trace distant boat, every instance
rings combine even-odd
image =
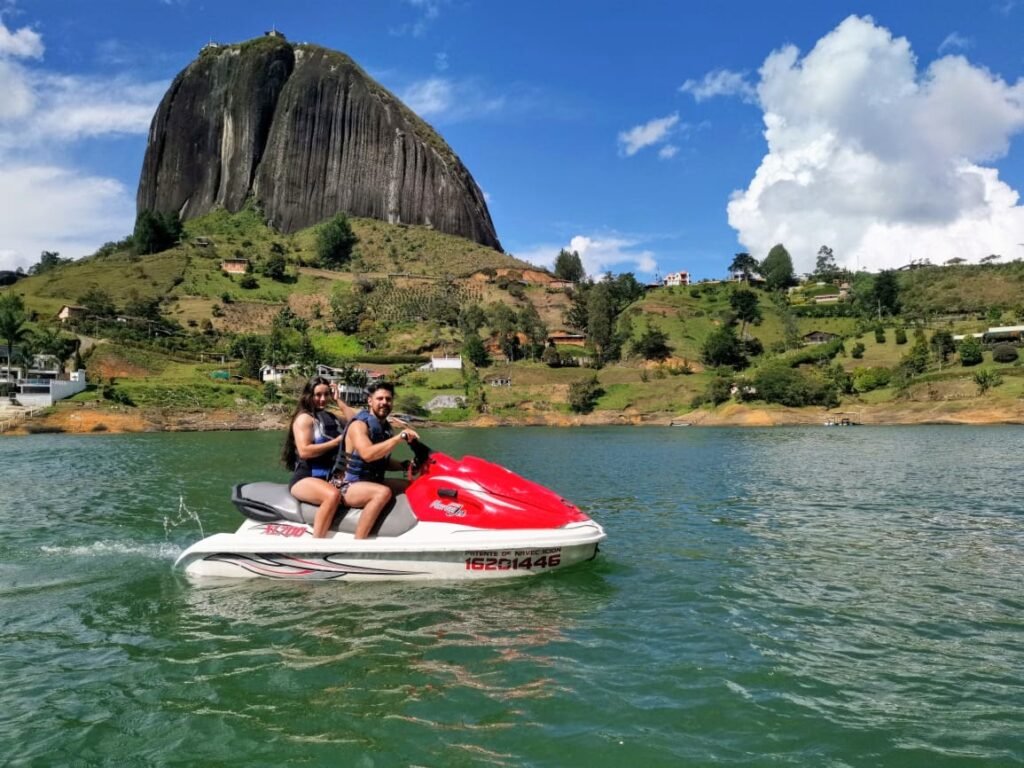
[[[681,422],[671,421],[669,426],[676,427],[691,426],[692,422]]]
[[[824,426],[852,426],[858,424],[847,417],[841,417],[837,418],[829,417],[824,421]]]

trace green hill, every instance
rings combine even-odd
[[[159,254],[141,257],[109,245],[93,256],[20,280],[14,287],[41,324],[64,304],[79,304],[91,290],[103,293],[125,318],[78,326],[79,333],[111,339],[89,359],[90,378],[107,384],[80,397],[148,407],[260,407],[278,396],[237,375],[248,370],[236,339],[258,333],[262,360],[278,351],[288,363],[306,343],[319,363],[357,362],[401,376],[410,410],[438,394],[469,395],[492,416],[515,419],[568,416],[572,387],[597,376],[596,411],[639,419],[686,413],[699,401],[719,402],[738,390],[740,399],[853,407],[911,402],[959,404],[982,392],[1008,403],[1024,391],[1019,361],[998,362],[986,347],[980,366],[962,366],[955,351],[942,360],[930,339],[938,333],[973,333],[1019,322],[1024,312],[1024,268],[1022,264],[934,267],[896,273],[902,314],[879,319],[857,301],[856,292],[870,290],[872,275],[856,275],[852,302],[816,304],[815,297],[833,292],[830,286],[806,284],[786,298],[753,288],[761,318],[744,328],[748,366],[741,370],[707,368],[704,349],[710,337],[730,327],[742,331],[729,300],[743,284],[707,282],[692,286],[637,290],[612,321],[622,356],[595,369],[568,364],[574,359],[594,360],[593,347],[560,346],[555,367],[528,358],[523,318],[531,313],[550,331],[571,327],[565,320],[574,300],[566,291],[544,284],[550,277],[512,256],[423,227],[406,227],[357,218],[350,223],[358,239],[347,272],[317,267],[315,228],[284,236],[266,227],[255,210],[230,215],[221,210],[187,223],[182,243]],[[463,375],[421,375],[409,362],[433,353],[457,354],[463,346],[466,309],[482,308],[474,326],[499,361]],[[652,332],[661,332],[671,352],[666,360],[646,360],[635,351],[638,341]],[[287,274],[275,280],[262,273],[273,257],[284,257]],[[251,275],[225,274],[223,261],[247,259]],[[828,345],[805,345],[802,338],[814,331],[841,337]],[[505,363],[495,348],[511,342],[515,361]],[[511,381],[511,386],[490,386],[489,376]]]

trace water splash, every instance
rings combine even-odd
[[[85,557],[102,557],[116,555],[141,556],[159,560],[172,559],[177,557],[182,552],[181,548],[169,543],[160,544],[141,542],[115,542],[101,541],[87,544],[61,546],[45,545],[40,547],[40,552],[50,555]]]
[[[171,531],[181,525],[192,521],[198,525],[201,537],[205,537],[205,533],[200,518],[196,512],[188,508],[184,501],[184,497],[179,495],[179,506],[177,512],[172,516],[164,516],[163,521],[165,532],[165,537],[170,538]]]

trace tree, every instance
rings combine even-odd
[[[94,318],[105,319],[112,318],[116,313],[116,309],[112,299],[107,292],[97,287],[92,287],[85,293],[78,297],[78,302],[85,310],[86,314]]]
[[[469,331],[465,336],[462,347],[462,356],[474,365],[480,367],[486,366],[489,362],[489,357],[482,341],[476,331]]]
[[[41,353],[55,356],[61,365],[76,352],[79,346],[79,339],[63,336],[58,328],[51,326],[41,326],[32,333],[34,346]]]
[[[585,333],[587,329],[589,317],[588,303],[589,297],[589,288],[581,285],[577,289],[573,291],[569,308],[565,311],[564,318],[565,323],[571,328],[581,331]]]
[[[577,381],[570,385],[568,399],[570,408],[576,413],[588,413],[592,411],[598,399],[604,393],[595,374],[587,378]]]
[[[562,248],[556,258],[554,265],[554,271],[557,278],[573,282],[579,282],[585,277],[585,273],[580,256],[576,251],[568,251]]]
[[[284,254],[275,251],[270,254],[263,266],[263,275],[275,281],[283,281],[287,276],[286,269],[287,263]]]
[[[948,330],[940,329],[933,334],[930,342],[930,346],[935,358],[939,361],[940,366],[946,362],[951,354],[955,351],[956,346],[951,334]]]
[[[486,315],[482,307],[476,303],[471,303],[462,307],[459,312],[458,319],[458,327],[460,331],[464,336],[470,333],[476,333],[487,321]]]
[[[614,325],[616,310],[612,286],[607,282],[602,282],[595,285],[589,292],[587,303],[588,312],[587,331],[589,339],[595,348],[598,359],[602,362],[612,358],[611,353],[613,348],[614,334]]]
[[[26,327],[27,317],[21,296],[10,292],[0,296],[0,335],[5,341],[7,349],[5,380],[9,384],[11,380],[10,370],[15,345],[24,342],[28,336],[28,331]]]
[[[241,375],[250,378],[258,378],[263,359],[265,345],[263,338],[255,334],[242,334],[234,338],[229,351],[231,355],[241,360]]]
[[[735,254],[734,258],[729,267],[730,273],[741,276],[743,280],[749,281],[752,274],[759,272],[759,265],[756,259],[747,252],[741,252]]]
[[[172,247],[180,241],[183,231],[182,223],[176,213],[162,213],[147,209],[138,212],[132,238],[136,253],[143,254],[157,253]]]
[[[702,361],[708,366],[730,366],[738,368],[745,367],[747,362],[742,350],[739,340],[731,326],[722,326],[711,333],[702,345],[701,354]]]
[[[617,312],[623,310],[630,304],[642,297],[645,292],[644,286],[639,282],[631,272],[625,272],[612,279],[610,273],[606,276],[606,280],[610,285]]]
[[[883,270],[875,277],[873,288],[873,296],[880,319],[882,314],[897,315],[900,309],[899,287],[895,271],[891,270]]]
[[[775,244],[761,263],[760,270],[762,275],[765,279],[766,288],[770,290],[781,290],[796,284],[793,265],[791,256],[782,244]]]
[[[978,339],[972,336],[968,335],[960,343],[958,349],[961,365],[968,367],[981,363],[983,359],[982,347]]]
[[[744,339],[747,324],[758,324],[762,318],[762,314],[758,304],[757,294],[747,288],[741,288],[732,292],[729,299],[730,306],[736,315],[737,319],[741,321],[740,340]]]
[[[648,324],[644,333],[632,345],[633,354],[638,354],[649,360],[664,360],[671,355],[672,349],[668,344],[668,336],[663,331]]]
[[[817,279],[827,282],[834,280],[838,276],[840,271],[834,257],[833,249],[826,245],[822,245],[819,249],[816,260],[814,274]]]
[[[311,376],[315,370],[318,362],[319,355],[307,331],[303,330],[301,333],[299,345],[296,354],[296,361],[303,376]]]
[[[343,266],[350,260],[353,249],[358,239],[352,230],[347,217],[344,213],[339,213],[318,227],[316,238],[316,250],[320,263],[327,268],[337,269]]]
[[[338,330],[347,334],[354,334],[358,332],[362,316],[366,308],[366,301],[363,294],[353,289],[348,290],[337,290],[332,293],[330,300],[333,322]]]
[[[541,319],[537,310],[533,303],[529,303],[519,311],[517,319],[518,327],[526,337],[529,344],[528,355],[535,360],[542,354],[548,333],[548,329]]]
[[[69,258],[61,258],[58,252],[42,251],[39,262],[29,268],[29,275],[40,275],[54,268],[63,264],[69,263],[73,260]]]

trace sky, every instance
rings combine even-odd
[[[630,0],[290,0],[0,0],[0,269],[28,268],[45,249],[76,259],[132,232],[135,197],[150,121],[169,84],[208,42],[237,43],[276,28],[294,42],[309,42],[345,52],[442,134],[482,188],[505,251],[549,267],[560,249],[577,250],[589,274],[631,271],[646,281],[683,269],[696,279],[722,277],[737,251],[762,259],[777,242],[788,248],[798,273],[812,271],[821,246],[829,246],[840,266],[876,271],[922,260],[1024,259],[1024,0],[847,0]]]

